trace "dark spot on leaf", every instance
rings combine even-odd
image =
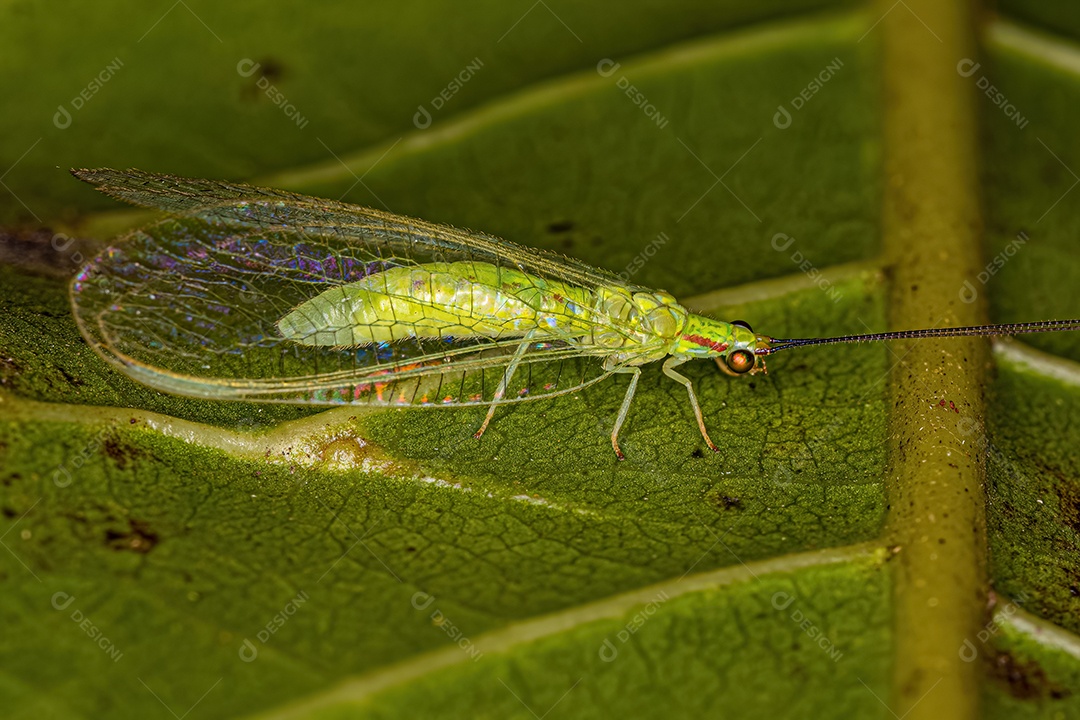
[[[136,449],[123,443],[115,437],[111,436],[105,438],[102,444],[102,448],[105,454],[115,463],[118,468],[122,469],[126,468],[129,460],[139,457],[143,454]]]
[[[742,501],[741,497],[728,495],[721,493],[708,492],[705,497],[706,501],[711,505],[715,506],[718,510],[725,511],[736,510],[742,508]]]
[[[259,71],[262,77],[272,81],[281,79],[285,75],[285,70],[283,64],[272,58],[266,58],[259,61],[260,65]]]
[[[14,509],[6,506],[0,508],[0,514],[7,518],[11,518],[16,517],[17,513]]]
[[[692,450],[691,456],[695,458],[702,458],[705,456],[704,455],[703,451],[699,448]]]
[[[741,500],[739,497],[721,496],[720,501],[722,506],[725,510],[729,510],[741,507]]]
[[[243,98],[248,101],[268,100],[273,101],[265,93],[269,88],[268,86],[280,81],[285,75],[285,69],[282,63],[272,58],[263,58],[256,61],[254,65],[245,71],[250,71],[249,84],[244,87],[242,94]]]
[[[128,551],[143,554],[149,553],[159,542],[159,536],[150,526],[147,522],[135,519],[129,519],[127,531],[107,530],[105,536],[106,546],[116,551]]]
[[[566,233],[573,229],[575,226],[574,222],[570,220],[563,220],[550,223],[547,229],[549,233],[556,234]]]
[[[1071,695],[1071,691],[1049,680],[1043,668],[1035,660],[1022,660],[1005,651],[992,658],[990,673],[995,680],[1004,685],[1009,693],[1016,698],[1025,700],[1047,698],[1059,699]]]

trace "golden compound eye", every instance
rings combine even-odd
[[[732,325],[737,326],[744,328],[749,332],[753,332],[752,328],[751,328],[750,324],[745,321],[740,320],[736,320],[731,322]]]
[[[755,361],[754,355],[749,350],[740,349],[729,354],[726,359],[726,364],[731,371],[738,374],[746,373],[754,367]]]

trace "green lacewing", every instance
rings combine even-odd
[[[265,188],[130,170],[73,170],[74,175],[117,199],[167,212],[169,216],[124,237],[83,268],[71,284],[71,303],[82,334],[99,354],[135,380],[164,392],[200,398],[289,403],[440,407],[487,406],[487,414],[475,437],[481,437],[498,406],[575,392],[619,373],[631,376],[610,437],[614,452],[623,457],[617,438],[631,406],[643,365],[662,360],[662,373],[684,386],[703,439],[714,451],[692,383],[676,369],[692,359],[711,359],[729,376],[765,372],[765,357],[780,350],[814,345],[913,338],[1002,335],[1080,329],[1080,319],[878,333],[827,338],[779,339],[755,333],[745,321],[725,322],[689,312],[668,293],[633,284],[612,273],[551,252],[521,246],[493,237],[362,207]]]

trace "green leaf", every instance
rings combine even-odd
[[[685,3],[661,13],[646,3],[490,3],[450,9],[419,0],[357,10],[349,4],[237,9],[187,1],[170,9],[68,4],[65,24],[33,5],[2,10],[9,38],[0,77],[13,107],[0,134],[0,217],[13,223],[0,246],[0,614],[0,700],[8,717],[407,717],[811,716],[1034,717],[1080,714],[1078,430],[1080,336],[1062,333],[994,344],[957,340],[811,348],[769,358],[769,375],[729,379],[707,364],[688,368],[720,452],[706,454],[683,389],[649,368],[620,439],[628,460],[616,462],[608,439],[626,384],[618,378],[576,394],[501,410],[480,442],[472,438],[484,410],[333,410],[199,401],[162,395],[120,376],[83,343],[67,308],[66,281],[100,240],[146,219],[88,191],[56,166],[136,166],[178,174],[238,178],[464,226],[568,254],[673,292],[691,307],[782,338],[1073,316],[1080,152],[1070,144],[1080,50],[1049,2],[979,25],[955,3]]]

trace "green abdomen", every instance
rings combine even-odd
[[[592,326],[594,297],[590,291],[487,263],[462,261],[394,268],[368,276],[361,281],[329,289],[293,309],[276,324],[283,337],[304,345],[351,346],[399,340],[410,337],[431,338],[497,338],[521,336],[532,330],[537,338],[573,338],[587,333]]]

